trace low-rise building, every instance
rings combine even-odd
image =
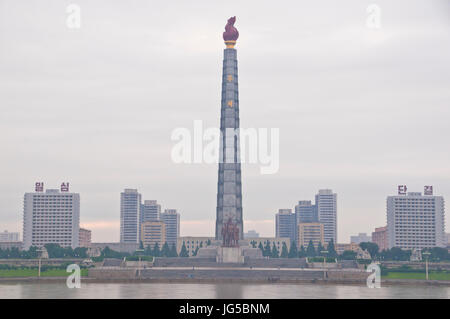
[[[185,236],[183,237],[179,237],[177,241],[177,253],[180,254],[183,244],[183,242],[188,252],[189,256],[193,256],[198,247],[199,248],[203,248],[209,246],[216,239],[213,237],[199,237],[189,236]]]
[[[162,221],[148,221],[142,223],[141,228],[141,242],[146,249],[147,247],[154,248],[155,245],[158,244],[160,250],[166,241],[166,224]]]
[[[352,251],[357,253],[361,250],[359,244],[353,243],[336,243],[335,246],[336,253],[340,255],[345,251]]]
[[[89,248],[91,244],[91,230],[80,228],[79,231],[79,246],[82,247]]]
[[[267,243],[268,241],[271,247],[272,247],[274,243],[280,253],[284,242],[286,245],[288,250],[290,249],[291,241],[291,239],[286,237],[260,237],[258,238],[249,239],[250,246],[251,245],[252,247],[252,242],[256,248],[258,248],[260,243],[261,243],[263,247],[265,247]]]
[[[381,227],[375,228],[375,232],[372,232],[372,242],[376,244],[379,248],[379,251],[387,250],[389,247],[388,235],[387,226],[383,226],[385,227]]]
[[[354,243],[359,244],[363,242],[370,242],[372,241],[372,237],[367,235],[366,233],[359,233],[359,234],[355,236],[351,236],[350,238],[350,242]]]
[[[299,247],[303,246],[306,250],[311,240],[315,248],[317,248],[319,244],[325,245],[324,240],[324,225],[317,222],[311,223],[298,223],[298,238],[297,242]]]
[[[19,233],[17,232],[8,232],[6,229],[5,231],[0,233],[0,242],[19,242]]]
[[[254,230],[249,230],[248,232],[244,233],[244,239],[248,239],[257,238],[259,237],[259,233],[258,233]]]

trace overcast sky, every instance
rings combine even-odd
[[[351,235],[386,225],[386,196],[395,194],[397,184],[407,184],[410,191],[423,191],[423,185],[434,185],[435,193],[450,198],[450,2],[445,0],[401,1],[244,1],[100,1],[0,0],[0,230],[22,231],[23,193],[33,191],[35,181],[43,181],[48,188],[58,188],[62,181],[70,182],[72,191],[81,193],[81,224],[93,230],[93,241],[119,241],[120,192],[125,188],[137,188],[145,199],[157,199],[163,208],[176,208],[181,213],[181,235],[213,235],[217,193],[217,164],[174,164],[171,159],[171,131],[182,126],[192,130],[194,120],[203,120],[206,128],[219,126],[224,24],[230,16],[237,15],[240,104],[241,127],[280,128],[280,170],[274,175],[261,175],[257,164],[243,164],[243,202],[245,230],[254,229],[264,236],[274,236],[274,215],[279,208],[293,208],[299,200],[312,199],[319,188],[332,188],[338,195],[338,242],[348,242]],[[72,2],[81,7],[81,29],[68,29],[66,8]],[[367,28],[367,6],[375,2],[381,9],[381,29]]]

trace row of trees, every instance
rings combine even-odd
[[[302,245],[299,250],[295,242],[291,243],[289,251],[285,242],[282,243],[281,252],[277,247],[274,242],[270,246],[270,241],[266,241],[264,245],[260,241],[258,248],[261,250],[264,257],[277,258],[292,258],[313,257],[324,256],[322,257],[336,258],[337,256],[333,240],[332,239],[328,244],[326,251],[320,242],[316,248],[311,240],[306,249]],[[251,241],[252,248],[256,248],[256,241]]]
[[[38,258],[38,253],[37,248],[32,246],[29,250],[20,250],[16,247],[14,247],[10,249],[0,249],[0,259],[29,259]]]
[[[46,244],[44,246],[47,251],[49,258],[87,258],[87,248],[80,247],[73,249],[70,247],[62,247],[57,244]],[[39,258],[40,252],[36,246],[32,246],[27,250],[20,250],[16,247],[9,249],[0,249],[0,259],[28,259]]]
[[[167,242],[165,242],[163,246],[160,248],[158,243],[155,243],[154,247],[152,248],[149,246],[146,247],[143,252],[144,255],[156,257],[178,257],[178,256],[175,244],[172,244],[170,248]]]
[[[409,261],[412,254],[412,250],[404,250],[398,247],[394,247],[390,249],[379,251],[379,247],[375,243],[369,242],[361,242],[360,245],[361,249],[368,251],[370,255],[372,260],[400,261]],[[447,249],[439,247],[435,247],[433,248],[427,248],[421,250],[422,258],[423,260],[427,258],[431,261],[437,262],[442,261],[450,261],[450,255]]]
[[[43,246],[46,248],[49,258],[86,258],[88,257],[87,252],[87,248],[83,247],[78,247],[74,249],[70,247],[62,247],[58,244],[50,243]]]
[[[343,260],[353,260],[357,259],[357,254],[355,251],[347,250],[340,255],[337,254],[333,240],[331,240],[325,249],[320,242],[317,248],[316,248],[311,240],[306,248],[306,250],[302,245],[299,250],[293,241],[288,251],[287,244],[283,242],[281,252],[273,242],[271,246],[269,240],[264,243],[259,243],[258,248],[261,249],[263,256],[273,258],[291,258],[314,257],[318,257],[337,258]],[[377,244],[370,242],[364,242],[359,245],[361,249],[368,252],[372,260],[401,261],[410,261],[412,250],[406,250],[396,247],[390,249],[384,250],[380,252]],[[429,261],[450,261],[450,255],[447,249],[438,247],[426,249],[422,250],[422,260],[428,256]],[[256,249],[256,241],[251,241],[251,245]],[[423,255],[424,251],[428,255]]]
[[[261,249],[263,256],[271,258],[288,258],[319,257],[338,258],[344,260],[355,260],[358,254],[353,251],[344,251],[339,257],[336,252],[333,240],[328,243],[326,250],[320,243],[316,249],[311,240],[305,250],[302,245],[299,250],[294,241],[288,250],[286,243],[283,242],[280,252],[275,244],[268,241],[259,244],[258,248]],[[144,249],[141,243],[141,250],[132,254],[115,251],[107,247],[101,251],[100,258],[121,258],[140,255],[158,257],[190,257],[184,241],[179,256],[174,243],[169,247],[167,242],[160,248],[157,242],[152,249],[149,245]],[[412,250],[404,250],[397,247],[381,251],[375,243],[369,242],[364,242],[359,245],[362,250],[366,250],[370,255],[372,260],[399,261],[410,261]],[[50,258],[87,258],[87,248],[81,247],[73,249],[70,247],[62,247],[57,244],[46,244],[45,247]],[[15,248],[0,250],[0,259],[29,259],[38,258],[40,253],[37,247],[32,246],[29,250],[21,250]],[[438,247],[422,250],[422,259],[428,258],[431,261],[437,262],[442,261],[450,261],[450,255],[447,249]],[[196,256],[199,249],[203,247],[202,243],[193,251],[193,256]],[[251,244],[255,249],[257,243],[251,240]]]

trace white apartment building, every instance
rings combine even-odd
[[[173,245],[177,246],[177,241],[180,235],[180,214],[176,212],[178,211],[175,209],[167,209],[162,213],[161,214],[161,220],[164,222],[165,226],[165,231],[166,241],[171,249]]]
[[[404,249],[422,249],[428,247],[446,247],[445,233],[444,210],[444,200],[443,196],[423,195],[419,192],[408,192],[410,193],[387,197],[387,224],[389,248],[396,247]]]
[[[154,221],[159,221],[160,219],[161,209],[161,205],[158,204],[156,200],[145,200],[143,205],[142,206],[141,214],[142,214],[141,218],[141,222]]]
[[[368,235],[366,234],[368,233],[359,233],[359,234],[355,236],[351,236],[350,238],[350,242],[353,243],[359,244],[363,242],[370,242],[372,241],[372,237]]]
[[[324,230],[324,245],[327,245],[332,238],[335,244],[337,241],[337,194],[333,193],[331,189],[322,189],[316,194],[315,199],[315,203],[318,217],[318,221],[323,224]]]
[[[57,189],[47,189],[45,192],[39,191],[32,193],[25,193],[24,198],[23,223],[23,247],[26,251],[32,246],[42,247],[46,244],[50,243],[54,243],[64,247],[70,247],[75,248],[79,246],[80,196],[78,193],[70,193],[62,187],[61,192]]]
[[[20,237],[18,232],[8,232],[6,229],[4,232],[0,232],[0,242],[18,242]]]
[[[140,239],[141,203],[141,194],[135,189],[126,189],[121,193],[120,202],[120,243],[139,243]]]

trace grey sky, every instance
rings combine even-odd
[[[93,239],[97,241],[118,240],[119,194],[124,188],[138,188],[145,199],[157,199],[164,208],[177,208],[182,216],[182,234],[212,235],[215,216],[217,165],[185,165],[171,163],[171,131],[178,127],[192,128],[193,120],[203,120],[208,128],[219,124],[223,43],[221,36],[227,18],[235,14],[240,35],[238,45],[241,127],[280,127],[280,171],[273,175],[260,175],[258,165],[243,165],[244,218],[252,222],[245,224],[265,235],[273,235],[273,216],[279,208],[293,208],[298,200],[312,199],[319,188],[331,188],[338,193],[338,241],[347,243],[351,234],[367,232],[385,224],[385,197],[396,192],[396,184],[407,184],[410,191],[422,191],[423,185],[433,184],[438,195],[450,196],[450,151],[448,147],[450,110],[450,1],[418,1],[262,1],[24,1],[0,0],[0,228],[21,231],[23,192],[33,191],[34,181],[43,181],[46,187],[58,187],[62,181],[70,181],[72,190],[81,193],[81,222],[93,229]],[[72,2],[81,5],[82,29],[72,31],[66,27],[66,6]],[[372,2],[381,7],[381,30],[366,28],[366,8]]]

